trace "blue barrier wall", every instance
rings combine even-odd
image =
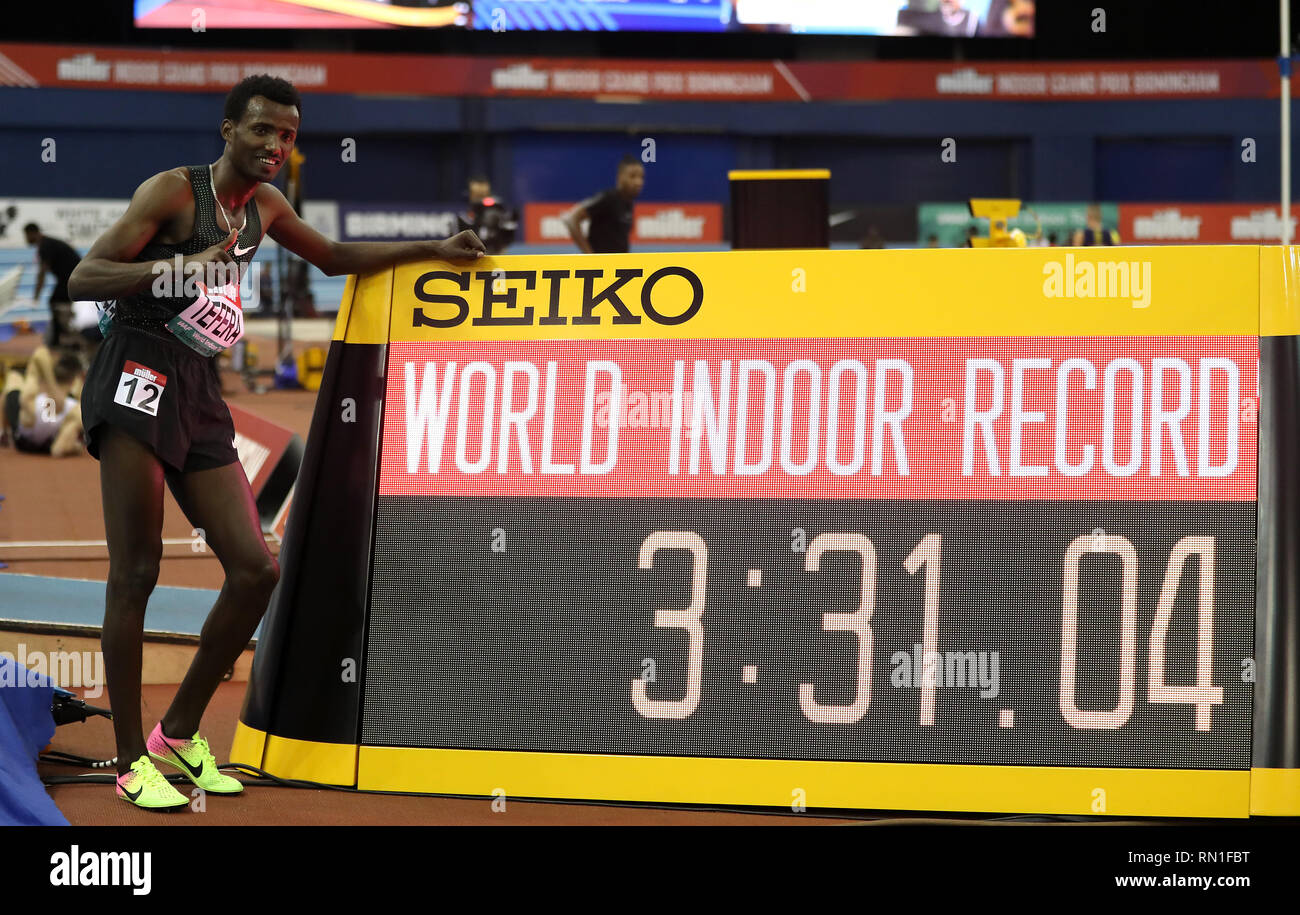
[[[611,184],[614,164],[624,152],[640,152],[643,138],[656,140],[656,157],[647,179],[645,200],[725,200],[728,168],[832,167],[835,204],[908,202],[1001,194],[1041,200],[1269,201],[1278,195],[1278,103],[1268,100],[1049,103],[954,101],[863,103],[687,103],[607,104],[576,100],[381,98],[311,94],[305,99],[302,149],[309,158],[305,192],[321,199],[418,202],[459,199],[470,170],[487,170],[510,201],[577,199]],[[0,195],[124,197],[148,174],[173,165],[214,159],[220,153],[219,126],[222,95],[0,87]],[[1256,163],[1242,163],[1239,147],[1245,136],[1257,140]],[[940,142],[947,136],[957,140],[957,162],[940,161]],[[342,162],[339,146],[345,137],[357,140],[357,163]],[[57,163],[41,162],[41,142],[47,136],[57,140]]]

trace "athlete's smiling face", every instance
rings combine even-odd
[[[227,144],[226,153],[230,163],[241,174],[254,180],[268,182],[274,179],[294,147],[300,122],[299,113],[295,106],[278,103],[261,96],[254,96],[249,101],[238,125],[227,119],[222,122],[221,133]]]

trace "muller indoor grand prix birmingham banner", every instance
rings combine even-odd
[[[1300,811],[1287,657],[1294,656],[1295,596],[1257,582],[1257,507],[1265,465],[1257,444],[1273,416],[1260,402],[1261,333],[1290,333],[1282,248],[1007,250],[1001,251],[802,251],[491,258],[474,265],[411,264],[348,284],[282,552],[283,578],[260,644],[232,756],[281,775],[380,790],[690,803],[1226,817]],[[1266,373],[1295,375],[1293,339],[1263,351]],[[1281,536],[1259,529],[1260,564]]]

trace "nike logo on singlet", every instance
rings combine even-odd
[[[242,248],[237,245],[233,248],[233,256],[242,256],[253,250],[255,246],[250,246]]]

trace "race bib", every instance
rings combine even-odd
[[[138,363],[128,360],[124,364],[114,398],[114,402],[152,416],[156,416],[159,402],[165,391],[166,376],[156,372]]]
[[[196,300],[169,321],[167,327],[177,337],[203,356],[213,356],[234,344],[243,336],[244,328],[238,282],[233,282],[221,287],[210,288],[200,281]]]

